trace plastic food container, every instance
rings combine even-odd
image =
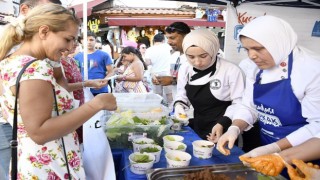
[[[163,137],[163,142],[164,144],[168,142],[174,141],[183,142],[184,138],[183,136],[177,135],[167,135]]]
[[[117,105],[118,107],[121,112],[129,110],[131,110],[135,112],[148,112],[156,108],[162,107],[161,106],[161,102],[163,99],[160,95],[152,93],[114,93],[112,94],[116,97]]]
[[[139,147],[143,145],[150,144],[154,144],[154,140],[149,138],[147,138],[141,137],[143,138],[138,138],[133,140],[132,142],[133,146],[133,151],[135,152],[139,152]]]
[[[156,152],[146,152],[144,153],[149,153],[154,155],[155,156],[155,160],[154,164],[155,163],[159,162],[161,154],[162,148],[161,146],[153,144],[143,144],[145,145],[140,145],[139,147],[139,151],[141,154],[141,151],[146,151],[146,149],[151,148],[158,149],[158,151]]]
[[[212,157],[212,152],[215,146],[216,145],[212,142],[204,140],[197,140],[192,143],[193,147],[193,156],[194,156],[201,159],[207,159]]]
[[[118,109],[117,111],[111,112],[106,113],[102,122],[107,122],[103,126],[111,148],[132,148],[132,140],[137,138],[146,137],[154,140],[156,144],[163,146],[163,141],[162,137],[168,134],[173,123],[171,119],[168,116],[169,113],[166,107],[161,104],[162,97],[156,94],[150,93],[114,93],[117,101]],[[141,121],[135,121],[138,117]],[[144,123],[147,121],[149,123]]]
[[[147,172],[147,170],[151,169],[153,166],[155,158],[154,155],[146,153],[143,153],[135,152],[129,155],[130,166],[130,169],[133,173],[138,174],[146,174]],[[134,158],[132,158],[136,155],[147,155],[151,161],[145,163],[141,163],[134,161]]]
[[[173,150],[176,150],[185,152],[187,147],[187,145],[181,142],[177,141],[169,141],[171,142],[166,142],[164,145],[165,152],[169,152]]]
[[[170,168],[174,168],[190,166],[189,165],[191,159],[191,155],[189,153],[180,151],[173,150],[169,152],[165,155],[167,162],[167,167]]]

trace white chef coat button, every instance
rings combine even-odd
[[[281,76],[281,79],[285,79],[285,77],[283,76]]]
[[[287,69],[283,69],[283,72],[287,72]]]

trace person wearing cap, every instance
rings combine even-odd
[[[244,78],[240,69],[238,66],[224,59],[218,55],[219,47],[220,49],[219,41],[214,32],[206,29],[198,29],[191,32],[184,37],[182,47],[187,59],[185,74],[179,74],[177,86],[178,86],[178,90],[174,105],[175,109],[175,116],[178,117],[185,113],[184,110],[191,105],[194,107],[194,118],[190,120],[189,124],[202,139],[207,139],[211,140],[211,136],[222,134],[223,129],[225,132],[231,123],[232,115],[235,110],[235,106],[241,102],[244,86]],[[217,129],[216,134],[210,135],[213,127]]]
[[[167,81],[166,84],[162,82],[160,83],[163,85],[168,85],[172,85],[172,93],[173,99],[176,95],[177,89],[177,80],[179,72],[182,74],[186,73],[184,72],[185,68],[183,67],[186,61],[187,61],[183,51],[182,44],[182,42],[185,36],[191,31],[189,26],[186,23],[182,22],[175,22],[166,27],[165,31],[165,35],[167,39],[167,43],[171,46],[172,50],[172,55],[170,59],[170,73],[172,77],[173,77],[171,81]]]
[[[264,146],[256,148],[245,154],[244,157],[255,157],[267,154],[277,153],[291,147],[297,146],[314,137],[320,132],[320,115],[319,111],[320,107],[320,58],[311,52],[298,45],[297,40],[297,35],[290,24],[279,18],[270,15],[258,17],[249,23],[240,31],[239,36],[242,46],[248,52],[248,58],[243,61],[240,66],[245,65],[246,85],[245,91],[241,105],[233,116],[232,124],[226,133],[222,135],[218,141],[217,148],[224,153],[227,149],[225,146],[228,144],[228,148],[232,148],[235,141],[240,133],[251,128],[254,122],[258,121],[260,126],[260,136],[261,142]]]

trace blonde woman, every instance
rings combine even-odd
[[[16,23],[11,23],[7,25],[2,35],[0,45],[0,59],[4,59],[0,62],[0,74],[4,91],[2,95],[3,102],[2,107],[4,117],[12,126],[13,122],[13,109],[15,102],[15,84],[17,76],[25,64],[35,59],[39,60],[34,62],[27,68],[20,81],[20,88],[18,100],[18,168],[18,179],[85,179],[85,173],[83,168],[78,139],[75,130],[100,110],[116,110],[116,105],[115,98],[110,94],[100,94],[87,103],[76,109],[72,95],[57,83],[53,75],[53,69],[47,61],[43,60],[47,58],[57,62],[60,60],[62,52],[71,49],[77,36],[79,25],[78,19],[68,10],[62,6],[49,3],[51,4],[40,5],[31,10],[26,18],[22,19]],[[18,44],[22,44],[14,53],[7,57],[5,57],[8,52],[13,46]],[[63,136],[68,163],[66,161],[60,139]],[[56,97],[60,116],[56,116],[54,98],[54,94]],[[67,167],[69,167],[70,173],[68,173]]]

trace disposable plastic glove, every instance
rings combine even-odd
[[[183,121],[187,121],[189,119],[185,111],[185,110],[184,106],[180,103],[176,103],[174,110],[174,115],[177,120]]]
[[[217,143],[223,132],[223,126],[221,124],[217,123],[212,129],[211,134],[210,132],[208,136],[207,134],[207,140],[213,142],[213,143]]]
[[[217,150],[223,154],[226,155],[230,155],[230,151],[231,150],[228,150],[233,148],[235,141],[238,137],[240,133],[240,131],[239,127],[235,126],[230,126],[227,131],[227,132],[222,135],[219,139],[217,145]],[[228,142],[228,147],[229,149],[226,148],[225,147]]]
[[[281,151],[280,147],[275,143],[272,143],[270,144],[256,148],[241,156],[248,157],[254,157],[261,156],[266,154],[270,154],[277,153]]]
[[[269,176],[277,176],[281,173],[284,168],[286,163],[285,162],[281,157],[279,154],[275,153],[273,154],[269,154],[255,157],[251,158],[250,157],[240,156],[239,158],[244,164],[249,166],[255,169],[256,171]]]
[[[320,170],[318,165],[314,165],[311,163],[306,164],[301,160],[299,160],[293,159],[292,162],[297,168],[297,169],[294,169],[291,165],[287,164],[286,164],[288,171],[289,176],[291,180],[315,180],[319,179],[320,175]],[[302,173],[303,173],[303,175],[299,174]],[[300,170],[297,170],[298,168]],[[301,172],[298,172],[299,171]]]

